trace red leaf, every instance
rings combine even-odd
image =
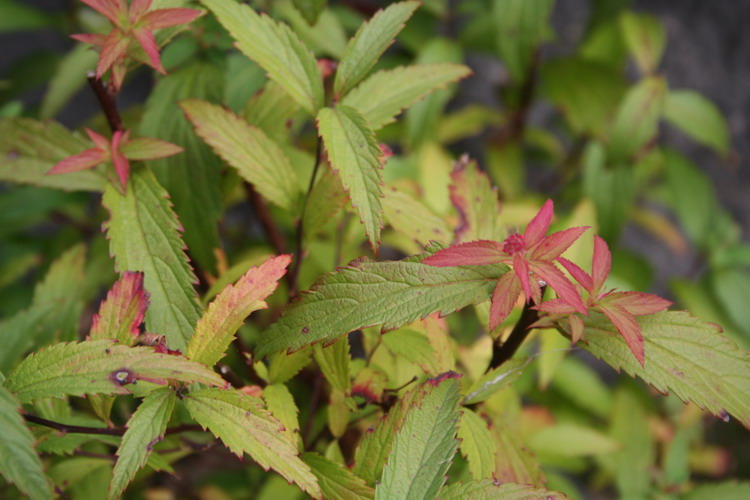
[[[614,305],[635,316],[648,315],[667,309],[672,305],[672,302],[652,294],[637,292],[614,292],[601,297],[600,304]]]
[[[90,44],[98,47],[102,47],[106,40],[107,36],[102,34],[74,34],[69,37],[80,42]]]
[[[132,30],[134,36],[146,53],[149,59],[149,65],[162,74],[167,74],[161,63],[157,44],[154,35],[150,29],[142,28]]]
[[[554,213],[553,204],[552,200],[548,199],[540,210],[528,225],[525,231],[524,235],[527,246],[531,247],[539,243],[547,232]]]
[[[110,147],[110,141],[105,137],[90,129],[86,128],[84,130],[91,140],[96,146],[98,148],[104,152],[109,151]]]
[[[554,314],[571,314],[575,312],[575,309],[569,304],[563,300],[558,298],[559,299],[554,299],[548,300],[537,306],[537,309],[543,312]]]
[[[623,337],[636,358],[643,366],[645,362],[644,342],[640,326],[634,316],[617,306],[609,305],[599,305],[597,308],[606,315]]]
[[[594,236],[594,247],[592,263],[592,270],[591,275],[593,283],[593,294],[598,293],[602,288],[610,272],[611,266],[611,254],[606,242],[600,236]]]
[[[127,13],[127,7],[124,0],[81,0],[82,2],[106,17],[115,25],[119,25],[120,19]]]
[[[531,300],[532,296],[532,292],[529,275],[529,264],[519,253],[513,256],[513,265],[514,271],[520,281],[521,286],[523,290],[527,302]]]
[[[489,326],[491,331],[498,327],[510,313],[515,305],[521,292],[521,283],[515,274],[508,272],[499,279],[493,292],[490,309],[490,322]]]
[[[94,315],[89,335],[90,339],[95,340],[109,338],[116,339],[121,343],[127,345],[133,345],[140,333],[139,328],[143,320],[149,304],[149,297],[143,286],[143,273],[125,271],[108,293],[106,298],[101,304],[98,313]]]
[[[155,10],[147,13],[140,18],[138,22],[138,26],[149,30],[160,29],[181,24],[189,23],[204,13],[200,10],[185,8],[168,8]]]
[[[124,132],[118,130],[114,132],[112,140],[111,158],[119,179],[123,188],[126,188],[129,175],[129,163],[126,157],[119,150],[121,142],[127,142],[127,138],[128,132],[122,133]]]
[[[70,156],[62,160],[52,167],[47,173],[49,175],[53,175],[74,172],[94,167],[106,160],[106,154],[100,150],[95,148],[88,149],[76,155]]]
[[[129,14],[130,23],[134,24],[151,8],[152,0],[132,0],[130,5]]]
[[[436,267],[446,267],[468,265],[479,265],[490,264],[500,262],[503,258],[502,249],[499,243],[487,240],[477,240],[452,246],[437,252],[433,255],[426,258],[421,262]]]
[[[123,36],[119,30],[113,29],[107,36],[101,50],[97,67],[97,78],[101,78],[114,63],[126,55],[131,39]]]
[[[181,147],[163,140],[151,138],[136,138],[123,145],[120,150],[128,160],[138,161],[149,160],[167,157],[177,154],[185,150]]]
[[[554,233],[544,238],[538,246],[533,250],[531,258],[533,259],[552,260],[559,257],[565,251],[589,228],[587,227],[575,227]]]
[[[585,289],[593,296],[595,293],[591,276],[574,263],[565,258],[559,257],[557,260],[571,275]]]
[[[531,270],[537,274],[542,279],[557,293],[559,297],[570,305],[578,312],[587,316],[587,309],[575,287],[554,264],[542,261],[537,261],[532,263]]]

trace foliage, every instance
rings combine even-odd
[[[367,2],[312,0],[81,0],[61,19],[16,0],[0,0],[1,31],[82,28],[75,47],[57,65],[32,63],[49,84],[40,108],[16,99],[15,80],[0,88],[0,423],[0,497],[5,498],[152,498],[166,493],[208,498],[519,499],[582,498],[593,492],[626,498],[745,498],[749,484],[731,479],[730,461],[742,472],[749,465],[726,444],[750,428],[750,321],[744,299],[750,286],[750,253],[737,226],[699,168],[670,145],[660,130],[667,123],[723,158],[730,154],[729,128],[715,104],[691,89],[672,89],[659,67],[670,52],[661,20],[623,7],[623,2],[592,2],[594,14],[577,48],[561,58],[539,50],[553,41],[553,0],[396,1],[368,12]],[[650,293],[649,265],[618,243],[626,225],[640,225],[679,257],[690,249],[699,256],[701,274],[673,281],[668,300]],[[469,103],[476,53],[504,70],[502,83],[493,82],[502,110]],[[87,79],[102,110],[92,118],[73,113],[85,135],[55,121]],[[144,107],[122,108],[117,97],[144,73],[157,79]],[[528,118],[538,102],[553,106],[556,118],[542,126]]]

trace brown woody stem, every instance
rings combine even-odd
[[[102,428],[72,425],[65,424],[46,419],[32,414],[24,413],[22,415],[25,420],[31,423],[57,430],[64,433],[77,433],[99,435],[123,436],[126,430],[125,428]],[[199,425],[187,424],[166,429],[165,434],[172,434],[191,431],[204,431]]]
[[[487,371],[489,371],[500,366],[507,361],[511,359],[531,331],[530,326],[534,324],[539,318],[539,311],[533,308],[533,302],[527,302],[524,306],[522,313],[519,319],[508,338],[505,342],[501,342],[499,338],[494,341],[491,361]],[[542,286],[541,294],[543,297],[546,286]]]
[[[124,126],[117,107],[115,94],[106,87],[104,85],[94,72],[88,72],[87,79],[99,102],[101,108],[104,113],[110,128],[112,132],[124,130]]]

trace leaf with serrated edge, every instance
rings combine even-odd
[[[16,486],[33,500],[52,499],[52,492],[50,484],[44,474],[41,461],[34,448],[35,438],[25,424],[20,413],[22,409],[21,405],[11,393],[0,384],[0,426],[3,436],[0,440],[0,472],[5,479]]]
[[[284,432],[289,438],[290,442],[296,443],[298,450],[302,451],[303,444],[301,437],[298,417],[299,411],[292,395],[288,389],[284,384],[278,383],[266,386],[263,390],[263,398],[265,401],[268,409],[274,417],[280,421],[284,428]]]
[[[339,464],[328,459],[314,452],[303,453],[301,457],[306,464],[311,467],[313,473],[317,478],[321,488],[324,497],[329,500],[339,500],[370,499],[374,499],[374,490],[365,484],[364,480],[358,477],[348,469]]]
[[[530,361],[529,358],[514,358],[486,373],[473,384],[469,390],[466,396],[465,404],[475,404],[483,401],[502,388],[506,387],[519,378],[523,371]]]
[[[176,399],[175,392],[168,388],[164,388],[153,392],[143,399],[137,410],[131,417],[126,425],[127,429],[117,451],[118,458],[113,471],[109,494],[110,499],[119,497],[134,476],[146,463],[153,450],[153,446],[162,439],[174,407]]]
[[[431,241],[449,243],[453,238],[444,221],[437,216],[420,201],[408,194],[393,187],[387,187],[384,191],[383,207],[385,216],[391,226],[396,230],[423,245],[427,244]]]
[[[237,171],[245,180],[254,185],[258,192],[270,201],[287,210],[295,208],[299,198],[299,191],[295,173],[282,149],[260,129],[251,125],[231,111],[204,101],[191,99],[182,101],[180,105],[199,136],[213,148],[215,152]]]
[[[321,340],[329,342],[341,335],[364,327],[382,325],[382,331],[393,329],[435,312],[446,315],[468,305],[480,303],[490,299],[497,280],[508,270],[503,264],[459,267],[434,267],[418,262],[427,254],[398,261],[373,262],[364,258],[323,276],[310,291],[302,292],[298,300],[290,305],[279,320],[265,331],[259,340],[256,352],[258,358],[283,350],[294,350]]]
[[[457,64],[441,63],[420,65],[404,66],[389,70],[381,70],[369,77],[350,92],[342,100],[342,104],[350,106],[358,110],[372,130],[377,130],[386,125],[393,122],[399,113],[420,100],[433,91],[445,88],[448,84],[471,75],[471,70],[465,66]]]
[[[254,311],[268,307],[263,299],[274,291],[278,285],[278,280],[284,275],[291,260],[290,255],[283,255],[268,260],[258,267],[252,267],[233,285],[228,285],[209,306],[207,311],[198,322],[195,333],[190,339],[186,352],[187,357],[210,367],[220,360],[235,334],[248,316]]]
[[[638,376],[661,392],[672,392],[684,401],[690,401],[720,417],[725,417],[727,412],[739,420],[746,427],[750,428],[750,354],[741,350],[732,340],[720,333],[720,327],[693,317],[686,312],[669,311],[637,318],[644,336],[646,361],[644,367],[637,361],[628,348],[626,343],[604,316],[594,312],[585,321],[584,343],[582,347],[617,370],[622,370],[632,376]]]
[[[94,340],[88,341],[55,344],[24,359],[8,378],[7,385],[24,404],[43,397],[60,397],[65,395],[102,394],[130,394],[129,384],[141,380],[166,386],[171,380],[189,383],[196,382],[216,386],[227,385],[220,376],[207,368],[182,356],[157,353],[150,347],[131,347],[119,344],[112,340]]]
[[[500,211],[497,191],[485,172],[480,171],[475,161],[468,161],[462,160],[457,163],[451,175],[450,198],[459,215],[459,223],[455,230],[456,238],[458,243],[480,240],[500,240],[504,237],[503,230],[497,222],[497,215]]]
[[[180,225],[167,198],[167,193],[159,184],[149,169],[136,165],[131,174],[126,193],[123,197],[110,183],[105,189],[103,203],[112,216],[105,225],[110,242],[110,252],[115,258],[115,266],[118,271],[142,271],[144,275],[144,284],[151,297],[151,305],[146,314],[146,323],[149,331],[165,335],[171,349],[184,350],[193,333],[201,311],[197,294],[193,286],[196,278],[189,264],[180,235]]]
[[[397,434],[380,483],[376,488],[376,499],[406,498],[415,499],[428,499],[435,498],[446,479],[446,474],[458,446],[458,441],[455,437],[460,416],[459,404],[461,397],[459,391],[458,374],[448,372],[433,379],[429,379],[422,388],[426,393],[420,405],[410,410],[403,425]]]
[[[486,479],[479,481],[471,481],[452,484],[443,488],[438,496],[439,500],[462,500],[466,499],[477,500],[562,500],[567,498],[562,494],[528,485],[523,485],[512,483],[504,483],[491,479]]]
[[[438,370],[438,364],[436,361],[437,354],[434,349],[425,333],[409,328],[403,328],[381,335],[382,342],[396,358],[402,358],[418,365],[427,373],[436,375],[445,370]]]
[[[475,480],[491,478],[495,468],[495,462],[494,455],[496,452],[496,447],[491,434],[484,420],[470,409],[464,407],[458,429],[458,437],[461,441],[460,446],[461,453],[466,457],[471,475]]]
[[[343,336],[330,345],[317,344],[313,346],[313,355],[315,360],[331,387],[340,391],[348,394],[351,389],[351,379],[349,370],[350,360],[350,351],[348,338]]]
[[[98,313],[94,315],[89,336],[90,340],[115,339],[120,343],[126,345],[133,345],[140,333],[139,327],[143,321],[149,302],[148,294],[143,287],[143,273],[126,271],[112,287],[108,293],[106,299],[101,303]]]
[[[280,474],[288,481],[295,483],[314,498],[321,498],[320,488],[315,477],[308,466],[300,460],[297,448],[282,431],[283,427],[268,411],[263,409],[261,400],[248,396],[237,391],[216,389],[205,389],[190,393],[183,401],[191,414],[201,426],[208,429],[215,435],[234,453],[240,456],[247,452],[260,466],[267,470],[271,468]]]
[[[235,1],[221,0],[201,0],[215,15],[219,21],[237,41],[238,49],[266,70],[269,76],[292,96],[299,105],[313,115],[323,106],[323,86],[322,77],[312,52],[301,42],[296,34],[285,24],[276,22],[266,15],[259,15],[247,5],[242,5]]]
[[[342,96],[363,78],[389,46],[393,43],[394,39],[403,28],[405,23],[419,6],[419,2],[408,1],[392,4],[385,9],[379,11],[368,21],[362,24],[347,46],[339,64],[334,85],[334,89],[337,96]]]
[[[382,188],[383,183],[381,158],[382,154],[373,134],[357,111],[347,106],[338,106],[334,108],[323,108],[318,115],[318,129],[326,148],[331,165],[338,174],[344,187],[349,194],[352,204],[357,210],[373,250],[377,253],[380,237],[380,231],[383,225]]]

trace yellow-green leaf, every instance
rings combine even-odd
[[[303,453],[301,458],[311,469],[313,473],[317,478],[321,488],[324,498],[332,500],[360,500],[373,499],[375,495],[373,489],[365,484],[364,480],[358,477],[348,469],[314,452]]]
[[[383,207],[385,216],[389,223],[394,229],[411,238],[420,244],[425,245],[432,241],[436,241],[448,244],[452,239],[452,235],[441,218],[436,215],[422,203],[410,195],[393,187],[387,187],[384,191]]]
[[[468,408],[464,408],[458,428],[458,437],[461,441],[460,446],[461,453],[466,457],[471,475],[476,480],[491,478],[495,470],[495,460],[496,446],[486,422],[478,415]]]
[[[627,92],[617,112],[610,137],[608,156],[611,162],[618,163],[626,161],[655,137],[659,120],[661,116],[665,97],[667,93],[667,86],[665,81],[662,77],[652,76],[643,79]]]
[[[715,104],[697,92],[689,90],[669,91],[664,104],[664,118],[696,141],[712,148],[722,155],[726,155],[729,151],[729,131],[727,122]]]
[[[652,74],[658,66],[666,44],[666,33],[662,24],[657,17],[647,14],[639,14],[632,12],[626,11],[621,14],[619,21],[624,40],[640,71],[644,74]]]
[[[456,483],[447,486],[442,489],[439,496],[440,500],[462,500],[466,499],[477,500],[562,500],[567,498],[562,494],[528,485],[517,484],[508,482],[501,483],[493,479],[487,479],[479,481],[473,481]]]

